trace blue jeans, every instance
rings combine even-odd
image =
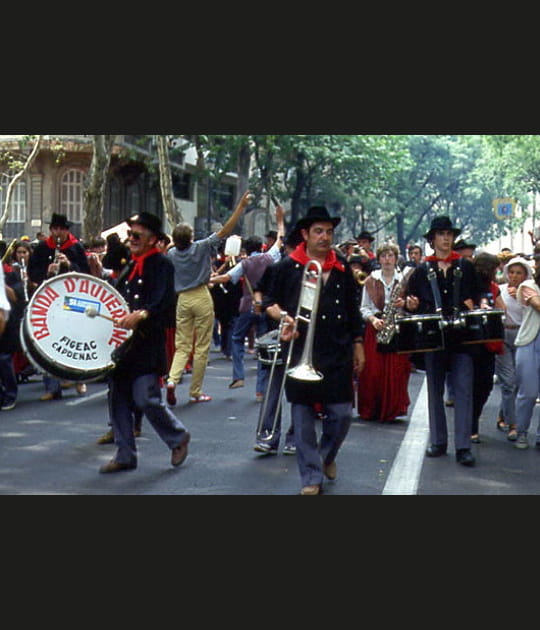
[[[266,315],[258,315],[252,312],[239,313],[235,321],[231,340],[231,344],[233,367],[233,380],[245,380],[244,360],[245,344],[245,339],[252,325],[255,325],[256,337],[260,337],[268,331],[268,325]],[[265,393],[268,371],[259,361],[257,365],[257,374],[256,393]]]
[[[508,425],[515,425],[515,404],[517,392],[516,375],[516,347],[514,343],[518,332],[518,329],[506,329],[505,333],[504,354],[496,356],[495,363],[495,369],[500,385],[501,397],[500,416]]]
[[[129,465],[137,463],[137,449],[133,432],[135,415],[134,411],[144,413],[161,440],[171,449],[179,445],[184,439],[182,435],[187,429],[184,425],[170,410],[163,402],[161,392],[159,375],[153,374],[143,375],[134,378],[114,374],[109,380],[109,412],[117,450],[114,460],[120,463]]]
[[[303,486],[320,485],[323,481],[322,465],[328,465],[334,462],[339,450],[347,435],[352,421],[352,403],[337,403],[324,405],[326,416],[322,421],[322,429],[320,440],[317,439],[316,417],[313,405],[305,405],[294,403],[291,406],[291,417],[293,422],[298,466],[301,480]]]
[[[430,435],[432,445],[442,446],[448,444],[448,432],[444,401],[444,392],[447,372],[450,373],[455,396],[454,423],[455,449],[469,449],[472,426],[473,402],[473,364],[472,357],[465,353],[446,351],[437,351],[425,353],[426,378],[428,390],[428,400]]]

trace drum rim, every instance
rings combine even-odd
[[[118,298],[128,313],[129,307],[126,300],[116,288],[105,280],[92,275],[79,272],[69,272],[49,278],[41,283],[32,296],[25,308],[19,332],[22,346],[28,356],[37,368],[55,377],[82,382],[91,382],[102,378],[114,368],[115,364],[110,357],[107,363],[95,368],[85,370],[74,367],[66,366],[54,361],[51,357],[43,352],[39,345],[33,343],[27,328],[31,314],[31,308],[35,300],[48,285],[67,278],[87,279],[101,285]],[[127,335],[126,339],[130,338],[133,332],[132,330],[126,330]]]

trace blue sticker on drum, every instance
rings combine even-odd
[[[64,302],[63,309],[76,312],[83,313],[90,309],[92,313],[99,314],[101,303],[92,300],[88,300],[71,296],[64,296]]]

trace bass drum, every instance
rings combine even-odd
[[[27,306],[20,328],[21,345],[29,360],[38,368],[56,378],[79,382],[90,382],[98,380],[115,366],[110,353],[131,337],[131,331],[118,327],[112,320],[120,319],[130,312],[127,304],[119,292],[107,282],[91,275],[78,273],[67,273],[48,279],[37,288]]]

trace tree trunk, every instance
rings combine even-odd
[[[180,222],[183,221],[180,211],[177,209],[172,188],[172,182],[168,143],[166,135],[155,135],[158,153],[160,180],[160,184],[161,194],[165,212],[165,217],[172,229]]]
[[[92,135],[93,149],[93,155],[86,186],[84,192],[84,213],[83,238],[87,243],[93,238],[99,236],[103,230],[103,215],[106,186],[111,158],[111,152],[115,141],[116,135]]]
[[[13,177],[8,186],[4,206],[0,220],[0,239],[3,239],[3,232],[5,224],[9,216],[9,212],[11,200],[14,188],[16,184],[29,169],[34,161],[41,145],[42,135],[38,135],[35,144],[26,161],[22,169]]]

